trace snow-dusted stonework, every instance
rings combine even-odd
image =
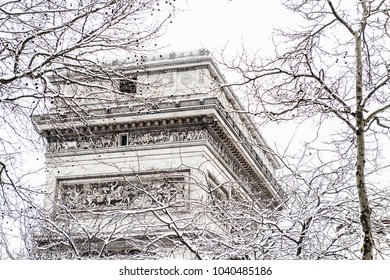
[[[71,184],[67,183],[62,186],[61,199],[63,204],[70,209],[109,209],[113,208],[140,209],[153,206],[158,206],[161,204],[174,204],[181,200],[181,205],[183,205],[184,193],[184,185],[183,180],[174,179],[176,180],[152,181],[145,183],[116,180],[102,183],[81,183]]]
[[[237,98],[207,51],[201,50],[185,53],[173,53],[144,59],[142,66],[117,64],[123,76],[109,81],[99,79],[83,82],[82,77],[73,77],[72,82],[54,81],[59,93],[69,96],[88,96],[74,109],[61,99],[48,113],[34,118],[47,142],[47,181],[45,206],[57,222],[67,229],[66,235],[71,242],[64,241],[63,232],[58,233],[55,238],[40,238],[43,248],[54,241],[65,245],[58,250],[62,251],[74,248],[82,253],[91,251],[123,253],[135,250],[145,252],[151,249],[149,240],[160,240],[169,251],[180,243],[180,238],[186,231],[196,236],[199,230],[207,225],[216,230],[231,230],[213,222],[215,216],[206,211],[213,202],[223,205],[231,200],[264,205],[278,204],[283,194],[274,177],[279,162]]]

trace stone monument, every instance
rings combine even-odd
[[[57,80],[53,82],[65,96],[87,96],[96,83],[101,95],[92,95],[74,107],[60,103],[49,113],[36,118],[36,123],[47,141],[47,180],[45,204],[49,221],[37,238],[42,258],[81,258],[86,257],[141,258],[200,258],[201,254],[190,242],[207,225],[212,230],[223,232],[227,229],[212,220],[217,218],[203,209],[212,200],[226,201],[235,199],[256,200],[257,207],[276,207],[284,195],[276,182],[274,173],[280,164],[249,117],[245,114],[242,106],[207,50],[201,50],[142,58],[142,67],[134,63],[119,66],[124,76],[107,85],[98,78],[94,81],[79,83]],[[115,98],[111,98],[110,91],[116,92]]]

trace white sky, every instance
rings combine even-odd
[[[174,19],[162,41],[162,45],[167,45],[168,50],[177,51],[191,49],[205,48],[211,51],[221,49],[229,42],[228,50],[234,53],[236,48],[239,48],[242,41],[247,48],[262,49],[270,48],[270,40],[273,27],[288,24],[288,15],[291,17],[278,1],[252,0],[177,0],[176,2],[181,10]]]

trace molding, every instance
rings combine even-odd
[[[220,101],[216,98],[208,98],[186,99],[182,96],[183,99],[177,97],[173,100],[160,102],[158,101],[148,100],[147,102],[136,104],[132,104],[129,108],[129,103],[123,102],[126,104],[110,104],[110,106],[99,106],[100,108],[88,110],[88,115],[82,116],[73,112],[65,112],[61,115],[57,113],[43,115],[34,117],[34,120],[42,131],[48,131],[55,130],[56,126],[63,127],[69,123],[74,127],[88,127],[88,123],[85,121],[92,121],[96,122],[100,119],[110,119],[116,122],[121,122],[118,118],[131,116],[135,117],[149,115],[158,115],[164,113],[170,113],[197,110],[196,111],[214,108],[216,108],[215,105],[222,107]],[[109,113],[107,113],[107,108],[110,108]],[[80,122],[81,117],[84,122]]]

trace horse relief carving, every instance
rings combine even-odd
[[[90,149],[109,148],[118,146],[117,135],[104,135],[106,136],[94,137],[81,137],[76,139],[78,140],[66,141],[60,140],[54,141],[48,144],[48,152],[61,152],[66,151],[85,150]]]
[[[129,133],[128,145],[143,145],[161,143],[190,141],[205,140],[212,139],[206,128],[196,128],[194,129],[184,129],[164,130],[148,132],[133,132]],[[76,139],[77,140],[67,141],[59,140],[49,143],[48,148],[48,152],[54,153],[55,152],[61,152],[93,149],[118,147],[118,134],[112,134],[101,136],[81,137]]]
[[[62,198],[63,204],[71,209],[94,208],[108,208],[112,207],[127,208],[140,208],[154,206],[161,204],[173,203],[175,200],[184,198],[184,186],[182,182],[171,182],[167,181],[153,182],[146,184],[133,184],[128,182],[112,181],[113,182],[101,183],[91,183],[68,185],[64,185],[62,188]]]
[[[205,140],[209,142],[221,157],[233,170],[241,179],[245,176],[240,165],[235,158],[224,144],[211,135],[207,128],[193,128],[167,129],[148,132],[129,132],[125,146],[146,145],[164,143],[168,143]],[[57,141],[49,143],[48,152],[57,152],[94,149],[118,147],[118,134],[109,134],[109,135],[90,137],[81,137],[75,140],[69,141]]]

